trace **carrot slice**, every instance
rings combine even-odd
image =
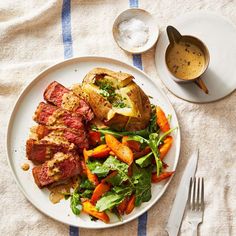
[[[104,212],[99,212],[92,203],[88,201],[83,201],[85,202],[82,202],[83,211],[88,214],[101,220],[105,222],[105,223],[109,223],[110,220],[108,215]]]
[[[91,153],[90,156],[94,158],[103,158],[108,156],[111,150],[106,144],[102,144],[91,150],[90,149]]]
[[[105,182],[101,182],[101,183],[97,185],[93,192],[93,194],[91,198],[90,202],[95,205],[98,200],[107,192],[109,191],[111,186],[109,186],[111,185]]]
[[[103,179],[102,178],[101,182],[108,182],[110,178],[111,178],[117,175],[118,171],[114,171],[112,172]]]
[[[151,176],[152,183],[157,183],[161,181],[170,177],[174,172],[175,171],[170,171],[172,172],[165,172],[161,173],[158,177],[156,173],[152,173],[152,178]]]
[[[132,150],[138,152],[140,151],[140,145],[141,147],[140,143],[134,140],[128,140],[129,137],[127,136],[123,136],[122,139],[122,144],[126,145],[127,146]]]
[[[167,119],[165,114],[161,108],[162,107],[156,106],[156,107],[157,123],[160,128],[162,132],[166,132],[170,130],[170,127]]]
[[[128,164],[129,165],[131,165],[133,161],[133,153],[131,149],[127,146],[121,143],[113,136],[109,134],[105,134],[105,138],[107,146],[113,151],[120,160]]]
[[[117,211],[118,211],[120,215],[124,215],[124,213],[127,207],[129,201],[129,197],[126,197],[117,207]]]
[[[133,156],[134,154],[134,159],[136,159],[140,157],[144,156],[151,152],[150,146],[149,148],[148,146],[146,147],[142,150],[139,152],[134,152],[134,153]]]
[[[99,132],[94,131],[90,130],[88,133],[89,141],[90,144],[94,146],[96,146],[101,140],[101,136]]]
[[[99,184],[99,181],[97,176],[91,172],[86,163],[89,157],[89,153],[91,153],[85,149],[83,151],[84,160],[86,169],[86,173],[89,180],[91,182],[96,186]]]
[[[164,144],[160,147],[159,152],[160,150],[160,158],[162,161],[164,157],[165,157],[171,146],[173,141],[173,138],[171,136],[167,136],[164,140]]]
[[[125,211],[126,214],[130,214],[133,210],[135,206],[135,195],[132,195],[130,198],[126,208]]]

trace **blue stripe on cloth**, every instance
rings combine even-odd
[[[79,236],[79,228],[78,227],[70,226],[69,229],[69,235],[72,236]]]
[[[147,212],[146,212],[138,218],[138,236],[146,236],[147,219],[148,215]],[[133,54],[133,65],[138,68],[142,70],[143,70],[142,59],[142,58],[141,54]],[[129,0],[130,7],[138,7],[138,0]]]
[[[142,61],[142,59],[141,54],[133,54],[133,65],[141,70],[143,70]]]
[[[73,57],[72,37],[71,32],[71,0],[63,0],[62,8],[62,12],[61,16],[62,20],[62,35],[64,47],[64,58],[66,59],[72,57]]]
[[[137,8],[138,6],[138,0],[129,0],[129,4],[131,8]]]
[[[72,37],[71,32],[71,0],[63,0],[61,16],[62,22],[62,36],[64,48],[64,58],[67,59],[73,57]],[[69,226],[69,235],[72,236],[79,236],[79,227]]]

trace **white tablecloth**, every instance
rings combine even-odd
[[[76,229],[57,222],[47,217],[34,208],[19,190],[14,180],[7,162],[5,143],[7,123],[12,109],[17,97],[22,90],[40,71],[56,62],[72,56],[96,55],[113,57],[132,64],[132,55],[125,53],[115,44],[111,32],[112,24],[116,16],[122,11],[129,7],[130,2],[151,12],[159,25],[163,28],[169,20],[184,13],[199,9],[215,11],[225,16],[236,24],[236,0],[222,0],[218,1],[210,0],[174,0],[160,0],[156,1],[150,0],[131,1],[125,0],[71,0],[29,0],[25,1],[19,0],[1,0],[0,5],[0,133],[1,140],[0,145],[0,213],[0,234],[8,236],[15,235],[81,235],[85,236],[100,235],[166,235],[164,230],[181,176],[190,154],[198,147],[200,151],[200,155],[197,176],[205,176],[205,192],[206,206],[203,223],[200,228],[200,235],[215,235],[224,236],[236,235],[236,163],[235,159],[236,147],[236,94],[234,93],[219,102],[202,105],[192,104],[179,99],[166,90],[157,75],[154,63],[154,49],[142,55],[143,70],[158,82],[170,99],[177,113],[181,127],[182,137],[181,155],[175,176],[168,189],[158,203],[148,211],[147,219],[135,220],[125,225],[115,228],[103,230],[96,230]],[[189,235],[189,226],[185,218],[182,226],[181,235]]]

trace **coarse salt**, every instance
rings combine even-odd
[[[138,19],[134,18],[131,18],[131,19],[121,22],[118,27],[120,38],[123,42],[128,44],[131,47],[141,47],[145,45],[148,40],[149,36],[149,29],[147,25],[142,21]]]

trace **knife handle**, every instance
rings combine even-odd
[[[178,236],[179,228],[180,227],[170,226],[172,227],[168,227],[166,228],[166,232],[167,232],[169,236]]]

